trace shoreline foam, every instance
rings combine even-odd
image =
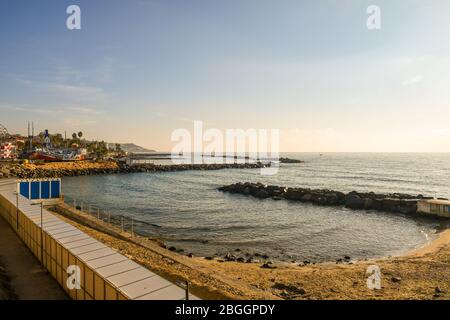
[[[424,255],[436,252],[442,248],[444,246],[450,244],[450,228],[445,230],[440,231],[437,233],[438,237],[434,239],[419,248],[413,249],[400,256],[401,257],[417,257],[424,256]]]

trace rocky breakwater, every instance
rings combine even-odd
[[[259,183],[254,183],[247,182],[228,185],[218,188],[219,191],[227,192],[235,194],[241,194],[261,199],[270,198],[274,200],[286,200],[302,202],[325,206],[344,206],[353,209],[360,209],[384,211],[406,214],[413,214],[417,212],[417,201],[421,199],[431,199],[431,197],[425,197],[422,195],[411,195],[398,193],[388,194],[379,194],[371,192],[367,193],[354,191],[347,193],[325,189],[293,188],[289,188],[280,186],[266,185]]]
[[[204,170],[235,169],[253,169],[262,168],[269,165],[259,163],[209,164],[179,164],[167,165],[143,164],[130,166],[117,164],[113,162],[108,165],[104,163],[85,165],[79,164],[76,166],[67,164],[67,165],[62,164],[58,166],[30,166],[15,164],[8,168],[8,176],[18,177],[24,179],[51,178],[69,176],[78,176],[106,174],[149,172],[166,172],[192,170]]]
[[[7,173],[8,177],[15,177],[25,179],[52,178],[67,176],[89,175],[96,174],[115,173],[119,172],[119,167],[115,162],[103,161],[105,162],[83,161],[79,161],[75,162],[55,162],[35,164],[29,163],[11,163],[3,166],[3,171]]]
[[[198,170],[203,171],[210,170],[233,169],[257,169],[266,167],[270,167],[270,164],[264,164],[260,162],[254,163],[243,163],[221,164],[178,164],[168,165],[146,164],[136,165],[130,166],[124,165],[120,166],[120,172],[126,173],[141,172],[170,172],[175,171]]]
[[[8,178],[12,176],[11,171],[9,167],[4,165],[0,163],[0,179],[4,178]]]

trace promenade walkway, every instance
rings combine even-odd
[[[93,238],[44,209],[42,213],[43,227],[43,234],[41,243],[41,205],[32,205],[31,201],[19,195],[18,202],[19,206],[19,226],[17,230],[16,215],[16,204],[17,198],[15,180],[0,180],[0,213],[22,239],[26,245],[45,267],[72,299],[125,300],[131,299],[146,300],[181,300],[186,299],[186,290],[170,282],[119,253]],[[67,288],[67,266],[79,266],[80,273],[80,288],[76,289]],[[199,299],[194,296],[189,293],[189,299]]]
[[[0,258],[6,273],[11,278],[10,285],[12,290],[19,300],[65,300],[69,298],[57,282],[40,263],[33,255],[30,251],[17,236],[14,231],[4,219],[0,217]]]

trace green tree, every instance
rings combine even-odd
[[[83,135],[83,134],[80,130],[78,133],[78,138],[80,138],[81,139]]]
[[[25,143],[21,141],[17,141],[16,144],[18,152],[19,151],[21,151],[25,149]]]
[[[62,136],[63,135],[58,133],[54,135],[52,135],[52,143],[54,147],[61,147],[63,144],[64,140]]]

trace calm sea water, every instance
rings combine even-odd
[[[242,170],[194,171],[93,176],[63,178],[63,192],[69,197],[86,201],[119,215],[124,215],[159,226],[155,227],[139,224],[135,228],[144,234],[160,236],[169,244],[201,256],[233,252],[239,248],[243,252],[268,254],[271,258],[288,261],[310,259],[314,261],[329,261],[348,255],[357,259],[394,255],[423,245],[435,236],[435,228],[443,223],[395,214],[361,210],[351,210],[339,207],[322,207],[287,201],[260,200],[240,195],[226,194],[216,190],[218,186],[243,181],[260,182],[277,185],[332,189],[342,191],[352,191],[397,192],[445,197],[450,197],[450,154],[438,154],[326,153],[322,155],[314,153],[290,153],[283,156],[305,160],[303,164],[283,164],[276,176],[260,176],[260,170]]]

